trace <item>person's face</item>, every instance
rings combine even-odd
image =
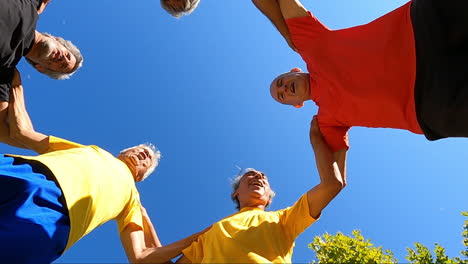
[[[237,196],[241,206],[259,206],[257,205],[267,206],[270,202],[270,193],[271,189],[267,178],[264,173],[254,170],[252,170],[244,174],[241,179],[239,185],[237,189],[233,194],[233,196]]]
[[[288,105],[300,105],[306,100],[310,97],[309,79],[308,74],[301,72],[290,72],[283,74],[274,79],[270,86],[270,92],[273,99],[280,103]]]
[[[134,177],[135,181],[142,181],[143,177],[146,172],[152,165],[154,161],[154,156],[153,151],[144,146],[137,146],[119,154],[117,158],[124,162],[128,167],[132,173]]]
[[[54,37],[44,36],[43,40],[42,40],[37,44],[38,54],[36,59],[34,60],[36,64],[35,66],[38,71],[43,72],[48,69],[57,72],[66,73],[70,73],[74,68],[76,63],[76,59],[73,54]]]
[[[162,0],[164,1],[166,5],[171,7],[175,10],[184,10],[186,1],[178,0]]]

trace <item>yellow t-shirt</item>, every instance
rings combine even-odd
[[[24,156],[10,155],[16,157],[20,157],[27,160],[36,160],[47,166],[55,176],[63,192],[69,213],[71,228],[66,250],[72,245],[95,228],[104,223],[113,219],[117,220],[119,233],[130,223],[134,223],[143,228],[142,217],[140,209],[139,195],[135,185],[134,179],[127,165],[109,153],[96,146],[86,146],[55,137],[49,136],[49,148],[46,153],[38,156]]]
[[[303,195],[293,206],[278,211],[268,212],[258,208],[244,208],[240,211],[216,223],[207,232],[202,235],[190,246],[182,252],[193,263],[292,263],[292,254],[295,238],[316,220],[310,216],[307,199],[307,195]]]

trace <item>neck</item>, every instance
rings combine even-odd
[[[42,41],[44,37],[41,33],[36,30],[35,33],[35,37],[34,42],[30,50],[25,56],[26,57],[34,61],[37,56],[37,45]]]
[[[244,208],[257,208],[263,210],[267,209],[266,208],[266,205],[262,203],[242,203],[241,201],[240,206],[240,210],[242,210]]]

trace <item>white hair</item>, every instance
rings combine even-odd
[[[174,17],[178,18],[184,15],[188,15],[194,11],[197,7],[200,1],[201,0],[177,0],[183,5],[179,6],[170,5],[168,0],[160,0],[161,7]]]
[[[150,166],[144,174],[141,180],[142,181],[148,177],[155,169],[158,166],[161,155],[160,151],[152,144],[150,143],[144,143],[139,145],[124,149],[119,153],[121,154],[129,150],[139,147],[143,147],[151,151],[154,158],[153,161],[152,165]]]
[[[243,168],[237,167],[239,170],[238,174],[236,175],[234,179],[231,180],[232,194],[239,188],[240,182],[243,176],[247,173],[251,171],[259,171],[253,168],[246,168],[245,170],[241,169]],[[232,195],[231,196],[232,201],[236,204],[236,209],[240,211],[240,203],[237,197],[236,197]],[[270,188],[269,196],[270,200],[270,202],[264,207],[266,208],[270,205],[273,198],[275,197],[276,193]]]
[[[55,39],[71,52],[74,57],[75,57],[76,61],[75,65],[71,72],[67,73],[59,72],[48,69],[45,69],[42,73],[50,77],[51,78],[58,80],[68,79],[82,66],[83,62],[83,55],[82,57],[80,50],[70,41],[62,39],[64,38],[59,37],[55,37],[48,33],[40,33],[48,37],[53,38]],[[26,61],[34,67],[37,63],[26,57],[25,56]]]

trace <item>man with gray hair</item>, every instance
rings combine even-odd
[[[131,263],[142,261],[151,262],[161,255],[169,257],[191,244],[199,234],[195,234],[175,243],[162,247],[150,219],[141,204],[135,183],[143,180],[155,169],[159,162],[160,154],[152,145],[144,144],[123,150],[116,157],[95,145],[86,146],[53,136],[48,136],[34,130],[24,103],[23,90],[18,72],[16,72],[12,82],[11,103],[8,114],[10,132],[18,142],[39,154],[38,156],[0,155],[0,246],[0,258],[3,263],[15,263],[19,264],[34,263],[44,264],[53,262],[75,243],[94,229],[107,221],[116,220],[122,244]]]
[[[176,263],[292,263],[292,254],[295,238],[320,217],[322,211],[342,189],[346,184],[345,169],[346,154],[335,160],[333,154],[324,140],[319,130],[316,118],[311,123],[310,138],[315,154],[316,163],[320,178],[320,183],[308,191],[291,207],[276,211],[265,212],[266,207],[271,203],[274,193],[271,188],[268,179],[264,173],[250,168],[242,175],[237,177],[232,183],[233,191],[231,196],[239,211],[213,224],[209,230],[199,236],[196,241],[182,251],[183,255]]]
[[[54,79],[67,79],[82,65],[83,59],[81,53],[72,43],[61,38],[55,37],[49,34],[36,31],[36,23],[39,15],[51,0],[2,0],[0,3],[0,118],[0,141],[16,147],[24,147],[19,143],[14,141],[8,134],[8,130],[6,124],[5,125],[11,86],[10,85],[13,78],[16,66],[22,57],[26,57],[27,61],[38,71],[45,74]]]
[[[200,1],[201,0],[160,0],[161,6],[164,9],[170,14],[175,17],[178,18],[184,15],[188,15],[194,11],[197,7]]]

